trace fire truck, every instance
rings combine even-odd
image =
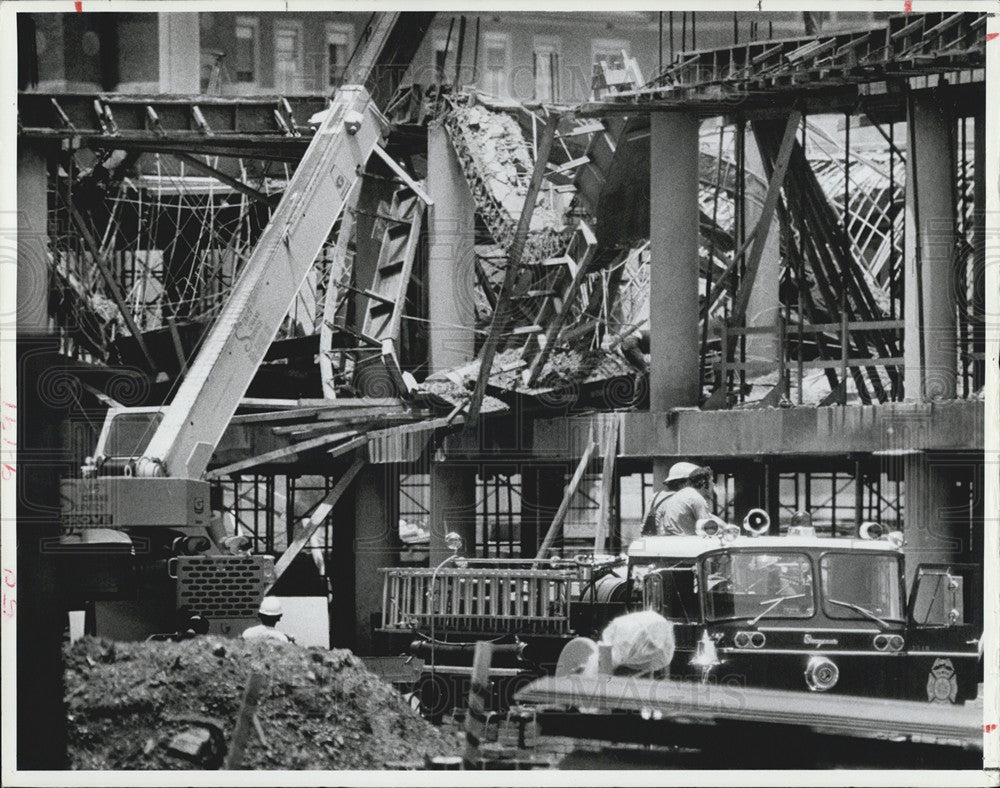
[[[751,511],[740,528],[712,517],[698,523],[696,536],[644,536],[630,545],[625,556],[583,556],[573,559],[503,561],[482,559],[436,569],[386,568],[381,634],[387,648],[426,660],[418,689],[423,710],[436,717],[462,699],[476,640],[493,640],[497,703],[502,707],[525,684],[548,673],[570,670],[562,650],[576,638],[599,639],[602,630],[614,617],[630,611],[653,610],[674,624],[675,652],[666,677],[733,684],[959,703],[975,698],[981,677],[981,624],[976,617],[974,565],[920,565],[910,593],[906,594],[902,534],[863,522],[854,538],[820,537],[811,526],[793,526],[786,535],[769,536],[770,520],[762,510]]]
[[[910,593],[906,594],[902,533],[887,531],[876,523],[862,523],[855,538],[819,537],[811,526],[794,526],[783,536],[766,536],[769,526],[766,514],[757,509],[748,516],[742,529],[712,521],[699,524],[700,536],[645,537],[629,547],[629,579],[633,606],[654,610],[674,623],[676,649],[670,670],[671,676],[761,686],[960,703],[976,697],[981,675],[981,625],[976,620],[974,565],[925,564],[918,566]]]

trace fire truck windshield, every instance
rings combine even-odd
[[[820,573],[824,612],[831,618],[851,619],[864,618],[882,623],[887,620],[903,620],[903,604],[900,580],[900,562],[896,555],[845,553],[828,553],[820,559]]]
[[[730,619],[746,619],[755,623],[762,618],[809,618],[815,613],[811,562],[805,554],[787,552],[722,553],[705,557],[703,564],[707,618],[711,620]]]

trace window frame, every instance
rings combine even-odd
[[[284,86],[279,84],[279,76],[278,43],[279,37],[284,31],[294,30],[297,38],[297,45],[295,54],[296,72],[292,82],[302,82],[305,76],[304,71],[304,26],[302,20],[284,19],[275,21],[273,27],[273,84],[276,92],[282,94],[288,93],[292,94],[305,92],[300,85]]]
[[[562,41],[560,37],[554,36],[534,36],[532,43],[533,65],[533,100],[551,103],[559,103],[561,99],[561,75]],[[538,70],[539,53],[549,54],[548,68],[552,69],[554,64],[554,71],[549,72],[549,81],[550,95],[547,99],[539,97]],[[552,62],[551,55],[555,55],[555,63]]]
[[[738,557],[766,555],[773,556],[794,556],[804,559],[810,570],[811,613],[807,615],[773,615],[774,611],[760,619],[761,621],[774,620],[813,620],[824,607],[816,604],[819,594],[817,571],[818,566],[814,561],[814,556],[807,551],[791,547],[776,549],[771,548],[750,550],[722,550],[710,552],[700,556],[698,570],[700,586],[699,594],[702,598],[702,616],[707,623],[721,623],[752,619],[753,616],[735,614],[724,616],[715,615],[714,607],[710,610],[709,596],[711,592],[708,581],[709,576],[707,563],[711,560],[727,556],[731,559]]]
[[[497,98],[509,98],[511,94],[511,87],[509,83],[511,75],[512,63],[512,41],[510,33],[492,32],[483,33],[482,46],[482,67],[483,83],[479,84],[483,91]],[[490,82],[490,72],[488,68],[488,54],[491,48],[498,49],[502,47],[504,54],[504,64],[501,91],[495,94],[489,93],[493,86]]]
[[[234,62],[232,71],[234,83],[241,86],[259,85],[261,81],[261,71],[260,22],[259,17],[239,15],[235,17],[234,26],[234,37],[237,42],[240,40],[239,29],[243,27],[251,28],[253,33],[251,39],[252,79],[244,80],[240,78],[240,72]]]
[[[342,22],[327,22],[325,25],[324,74],[324,83],[326,88],[334,88],[343,82],[344,74],[341,75],[340,82],[334,83],[330,81],[331,64],[330,58],[331,34],[343,34],[346,41],[345,46],[346,52],[345,69],[355,46],[355,30],[353,24]]]
[[[842,550],[826,550],[819,555],[816,564],[815,580],[818,584],[822,611],[826,618],[837,621],[872,621],[862,614],[836,605],[828,606],[827,601],[826,585],[823,578],[823,565],[829,556],[858,556],[858,551]],[[890,553],[874,552],[865,553],[865,557],[874,558],[895,559],[896,567],[896,586],[900,604],[900,613],[899,617],[876,614],[889,623],[905,623],[907,619],[907,598],[906,594],[903,564],[898,555]]]
[[[631,53],[631,41],[627,39],[601,38],[591,38],[591,69],[597,65],[597,58],[598,54],[612,52],[619,54],[623,51]]]

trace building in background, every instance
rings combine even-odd
[[[329,93],[350,74],[344,71],[372,16],[368,13],[318,12],[282,13],[249,12],[20,14],[21,88],[45,92],[208,93],[227,95],[281,94],[294,95]],[[407,65],[409,81],[424,84],[445,82],[476,86],[486,94],[526,101],[573,103],[589,98],[593,63],[626,52],[635,59],[647,80],[682,51],[722,46],[751,39],[800,36],[818,26],[825,30],[857,27],[871,21],[873,13],[774,14],[766,24],[754,21],[751,13],[709,12],[653,12],[595,13],[542,12],[463,15],[439,14],[412,64]]]

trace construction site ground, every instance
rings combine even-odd
[[[73,769],[179,769],[206,768],[206,763],[179,754],[176,746],[188,733],[201,734],[203,717],[216,721],[229,742],[251,674],[257,671],[265,676],[264,689],[245,746],[242,769],[381,769],[402,762],[422,763],[428,757],[459,755],[463,740],[454,730],[436,728],[422,718],[397,691],[367,670],[349,650],[308,649],[275,641],[243,641],[206,636],[180,642],[120,643],[85,637],[65,650],[65,689],[70,762]]]

